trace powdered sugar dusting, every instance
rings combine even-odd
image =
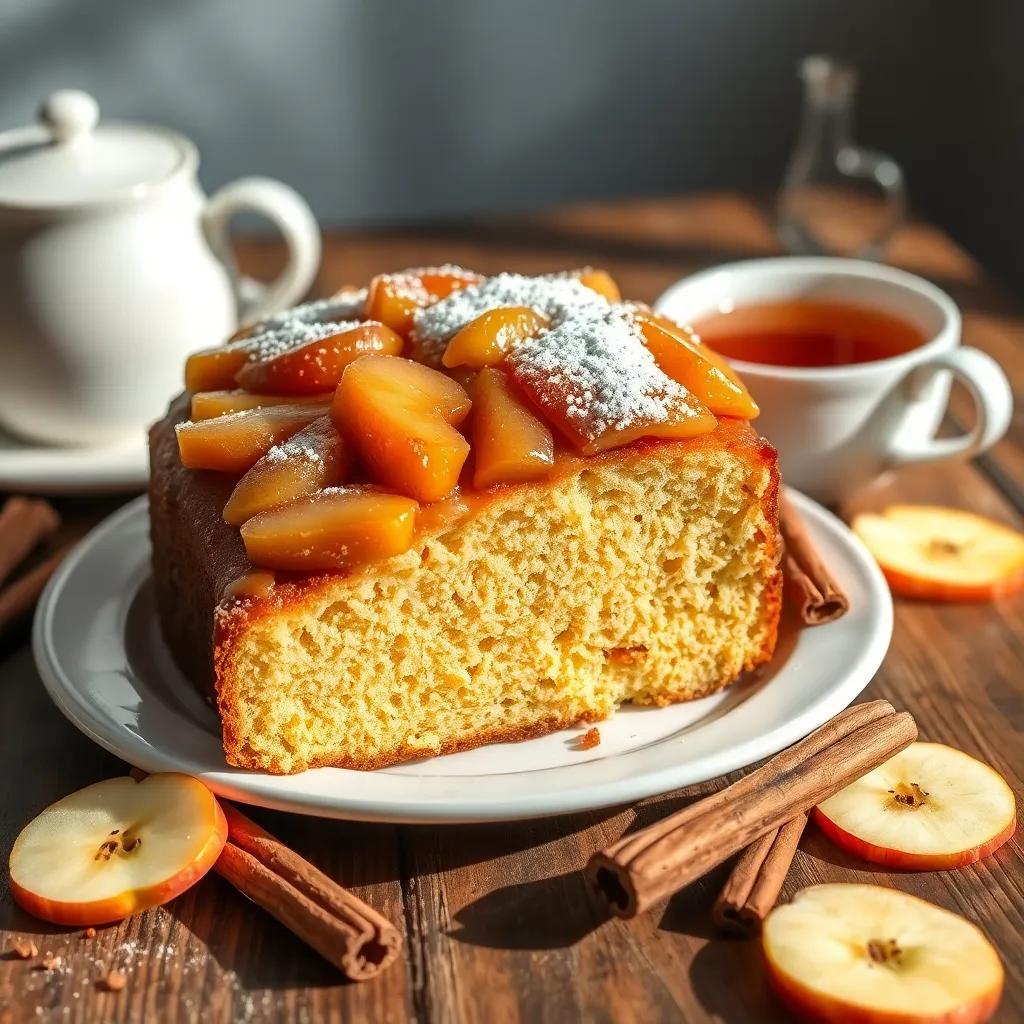
[[[608,301],[574,277],[559,275],[532,277],[518,274],[502,273],[452,293],[449,297],[416,312],[414,331],[424,357],[431,362],[438,362],[449,340],[463,327],[485,312],[499,307],[520,306],[529,307],[551,319],[553,329],[567,321],[607,314],[612,308]]]
[[[286,320],[275,326],[231,343],[227,347],[235,350],[240,349],[250,354],[251,359],[259,361],[270,360],[301,346],[342,334],[361,326],[365,326],[369,321],[348,320],[344,321],[322,321]]]
[[[291,322],[321,322],[358,319],[364,314],[367,297],[367,289],[342,289],[334,295],[295,306],[270,315],[262,319],[256,326],[257,331],[279,327]]]
[[[511,353],[508,360],[518,380],[537,399],[557,393],[568,417],[587,435],[598,436],[610,430],[624,430],[639,423],[662,423],[668,421],[691,396],[687,389],[665,375],[643,343],[630,309],[605,302],[605,310],[588,310],[574,319],[567,319],[544,333],[521,342]]]
[[[323,463],[323,446],[326,441],[336,439],[336,431],[329,416],[324,416],[315,420],[306,427],[282,442],[270,448],[262,459],[274,464],[300,460],[315,464]]]

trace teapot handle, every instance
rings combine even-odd
[[[232,280],[240,324],[250,323],[296,303],[307,292],[318,270],[321,251],[321,239],[318,225],[307,203],[289,186],[269,178],[247,177],[224,186],[208,199],[202,213],[202,227],[209,246],[226,268]],[[263,283],[241,274],[237,267],[231,242],[230,221],[234,215],[244,211],[256,212],[270,220],[283,235],[288,251],[288,264],[274,281]]]

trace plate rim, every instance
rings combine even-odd
[[[416,796],[382,802],[379,797],[360,798],[340,786],[338,792],[287,796],[280,793],[281,781],[300,777],[241,771],[225,765],[217,769],[186,765],[173,754],[164,753],[88,703],[57,657],[50,637],[62,591],[90,552],[126,522],[140,516],[148,500],[145,494],[131,501],[99,523],[65,559],[42,593],[33,622],[32,645],[36,666],[51,700],[76,727],[105,750],[147,771],[190,771],[220,796],[267,808],[322,817],[396,823],[463,824],[473,822],[519,820],[590,811],[625,804],[715,778],[745,767],[792,744],[851,704],[875,676],[891,644],[894,616],[891,596],[879,567],[843,521],[806,496],[787,486],[786,495],[803,515],[840,542],[863,576],[877,620],[857,659],[843,669],[840,679],[821,696],[771,730],[696,761],[665,764],[600,785],[600,793],[593,792],[598,783],[575,782],[564,787],[541,787],[528,793],[505,797],[496,809],[493,796],[465,794],[460,798]],[[531,770],[572,773],[600,761]],[[610,755],[608,761],[622,758],[671,739],[672,735],[647,746]],[[496,776],[461,775],[468,789],[472,780]],[[316,769],[341,772],[346,769]]]

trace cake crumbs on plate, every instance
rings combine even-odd
[[[588,729],[580,738],[578,744],[578,749],[582,751],[593,749],[601,743],[601,735],[598,727],[595,726]]]

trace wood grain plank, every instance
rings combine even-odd
[[[18,1021],[342,1021],[786,1021],[766,991],[755,943],[715,938],[710,931],[710,907],[727,865],[636,921],[606,920],[585,890],[578,870],[593,850],[727,780],[642,802],[638,807],[542,821],[458,828],[366,826],[254,812],[269,828],[385,912],[405,930],[409,957],[372,985],[342,985],[329,967],[218,878],[212,876],[177,901],[83,940],[80,933],[52,930],[20,914],[0,887],[0,950],[24,933],[65,959],[61,970],[47,974],[16,960],[0,959],[0,1024]],[[485,220],[384,233],[356,232],[328,240],[320,291],[394,267],[454,261],[488,272],[509,268],[535,272],[591,263],[608,267],[628,294],[649,301],[680,276],[710,262],[771,253],[776,247],[761,206],[738,196],[718,195],[564,209],[514,222]],[[897,601],[897,629],[890,655],[867,693],[913,709],[924,737],[950,743],[993,763],[1024,793],[1024,598],[991,605],[947,606]],[[85,783],[123,771],[123,766],[68,726],[44,696],[23,639],[0,653],[0,745],[7,770],[0,775],[0,839],[5,850],[26,819],[48,802]],[[783,894],[820,881],[869,881],[913,892],[976,920],[1004,953],[1008,988],[996,1020],[1024,1020],[1024,864],[1020,833],[992,858],[959,871],[894,875],[854,862],[809,827]],[[965,338],[999,357],[1020,389],[1024,321],[961,251],[933,228],[912,224],[895,239],[893,260],[950,288],[966,312]],[[907,469],[874,487],[844,512],[897,500],[954,503],[1020,526],[1020,513],[975,465]],[[991,456],[1017,487],[1024,479],[1020,423]],[[255,242],[242,254],[246,268],[267,277],[281,259],[278,245]],[[101,965],[126,968],[130,986],[118,995],[97,987]],[[106,508],[79,502],[65,512],[76,528],[94,521]]]

